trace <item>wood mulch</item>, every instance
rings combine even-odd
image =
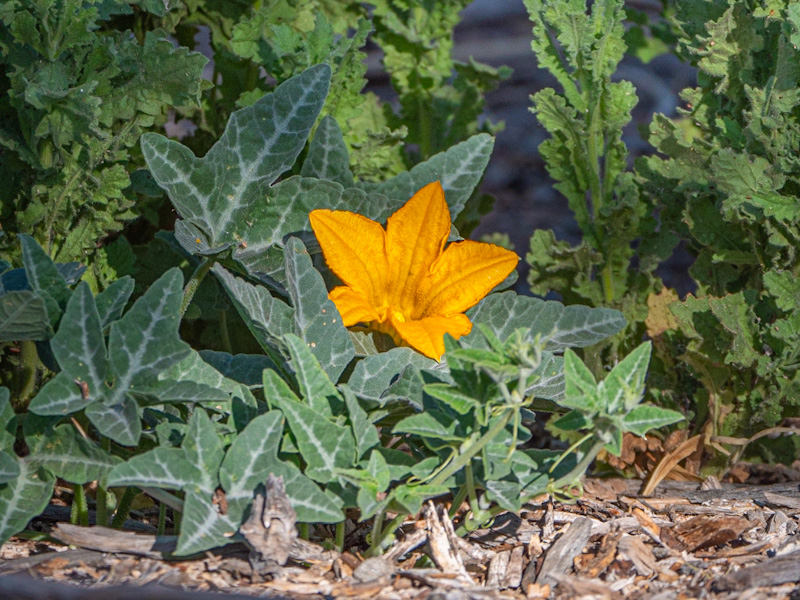
[[[800,598],[800,489],[796,469],[785,469],[778,474],[784,481],[767,485],[720,484],[712,477],[700,483],[662,482],[651,496],[640,495],[642,481],[618,479],[587,479],[582,497],[570,504],[543,498],[541,504],[527,506],[519,516],[504,513],[489,528],[458,538],[443,506],[427,505],[417,521],[407,523],[394,546],[383,557],[364,559],[355,551],[339,553],[300,539],[280,514],[259,508],[263,520],[261,554],[239,543],[190,560],[171,560],[176,538],[61,523],[35,523],[67,545],[14,538],[0,548],[0,597],[10,599],[153,599],[157,600],[221,598],[242,595],[282,599],[460,600],[572,598],[579,599],[759,599]],[[246,539],[253,541],[258,522],[251,521]],[[350,539],[364,538],[353,523]]]

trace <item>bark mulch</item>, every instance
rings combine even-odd
[[[337,552],[298,538],[290,515],[282,511],[280,497],[261,499],[248,526],[241,529],[251,545],[231,545],[191,559],[172,559],[175,537],[57,523],[50,525],[49,534],[67,545],[14,538],[0,548],[0,599],[55,599],[176,600],[250,596],[287,599],[458,600],[566,598],[585,599],[757,599],[800,598],[800,484],[795,480],[765,485],[721,484],[711,477],[703,483],[662,482],[652,495],[641,496],[642,481],[617,479],[587,479],[583,496],[572,503],[543,498],[541,504],[527,506],[519,516],[504,513],[489,527],[458,538],[444,506],[427,505],[418,521],[407,523],[394,546],[383,557],[364,559],[355,551]],[[363,535],[353,523],[348,540]],[[798,474],[790,469],[780,473],[782,480]]]

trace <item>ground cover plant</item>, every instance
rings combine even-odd
[[[74,487],[73,520],[86,524],[92,502],[99,522],[120,526],[141,491],[159,501],[162,530],[170,510],[178,537],[177,555],[191,555],[238,540],[256,491],[270,474],[280,475],[301,524],[331,524],[341,546],[346,513],[371,522],[369,554],[381,553],[401,523],[431,498],[450,497],[465,532],[544,494],[570,497],[598,454],[620,455],[624,437],[685,421],[676,409],[688,397],[690,429],[712,426],[714,435],[744,435],[756,416],[770,426],[798,410],[789,401],[796,378],[796,285],[793,132],[800,13],[778,2],[751,14],[722,1],[699,13],[684,2],[660,35],[701,67],[690,110],[699,111],[688,142],[678,124],[658,116],[651,137],[662,154],[629,167],[620,134],[637,100],[632,85],[610,79],[629,42],[646,54],[645,39],[625,34],[623,2],[526,2],[536,34],[533,51],[564,89],[537,92],[533,109],[553,136],[540,150],[586,237],[573,249],[547,232],[533,232],[530,255],[532,292],[560,294],[564,303],[511,292],[518,257],[501,247],[465,239],[488,204],[477,188],[492,152],[494,125],[479,120],[485,94],[505,73],[477,63],[455,64],[449,35],[466,1],[401,3],[247,2],[224,7],[200,3],[14,1],[0,7],[3,89],[0,168],[12,183],[3,191],[3,261],[0,265],[0,425],[0,540],[20,532],[50,501],[57,478]],[[697,252],[698,297],[671,303],[653,271],[683,235]],[[364,92],[363,46],[372,29],[399,100],[394,107]],[[562,450],[533,449],[530,430],[544,409],[556,413],[548,426],[570,441]],[[786,138],[776,141],[763,121],[766,108],[740,110],[765,93],[785,93],[769,105]],[[201,79],[208,60],[189,48],[199,26],[211,35],[212,80]],[[170,117],[186,119],[197,129],[181,141],[163,134]],[[752,77],[740,86],[726,72],[751,64]],[[694,47],[705,34],[716,44],[708,57]],[[644,385],[654,348],[655,356],[649,393]],[[745,415],[723,430],[724,415]],[[676,361],[687,360],[691,371],[674,371]],[[746,250],[758,246],[758,268]]]

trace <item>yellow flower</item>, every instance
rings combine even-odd
[[[444,248],[451,228],[450,213],[439,181],[423,187],[402,207],[389,218],[385,229],[378,223],[355,213],[323,209],[311,211],[310,221],[328,266],[346,284],[335,288],[328,295],[339,311],[346,327],[362,323],[368,328],[389,334],[398,345],[407,345],[438,361],[444,352],[444,333],[458,338],[471,332],[472,324],[464,312],[478,302],[513,271],[519,259],[516,254],[495,245],[472,241],[455,242]]]

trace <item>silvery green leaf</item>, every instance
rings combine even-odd
[[[406,367],[411,366],[418,369],[429,368],[435,365],[436,361],[430,359],[410,348],[398,347],[386,352],[367,356],[358,361],[348,381],[348,385],[359,397],[376,403],[383,404],[383,395]]]
[[[142,151],[155,180],[166,191],[180,216],[205,233],[207,243],[212,247],[248,240],[250,227],[259,230],[263,223],[254,223],[254,211],[263,206],[269,187],[280,175],[291,167],[304,146],[327,95],[331,71],[327,65],[317,65],[288,80],[250,106],[233,113],[220,139],[203,158],[196,158],[189,148],[158,134],[148,133],[141,137]]]
[[[558,401],[563,398],[565,385],[564,374],[563,357],[556,356],[549,352],[542,352],[542,361],[537,369],[531,378],[539,377],[534,382],[527,387],[526,394],[533,397],[556,401]]]
[[[60,367],[71,379],[83,382],[88,386],[88,398],[99,399],[103,396],[104,384],[107,372],[106,350],[99,313],[95,304],[95,300],[86,282],[81,282],[74,291],[68,302],[58,330],[51,341],[51,347]]]
[[[187,491],[184,503],[181,524],[181,530],[178,540],[175,554],[181,556],[199,553],[214,547],[227,545],[238,529],[239,523],[232,522],[226,515],[222,515],[212,500],[211,494],[201,491]]]
[[[4,342],[24,340],[47,340],[50,329],[47,308],[43,299],[30,290],[9,291],[0,297],[0,342]]]
[[[645,342],[637,347],[613,368],[603,381],[599,384],[605,399],[608,414],[615,414],[621,412],[627,413],[635,408],[642,400],[645,388],[645,380],[649,363],[652,346],[651,342]]]
[[[6,484],[12,482],[19,477],[20,473],[19,459],[14,454],[10,454],[4,451],[0,451],[0,484]]]
[[[236,381],[227,378],[212,365],[205,361],[202,354],[192,349],[187,357],[159,374],[159,380],[190,381],[207,385],[229,393],[236,387]]]
[[[66,415],[76,412],[86,407],[94,401],[91,395],[84,396],[81,389],[67,373],[61,372],[43,386],[29,404],[29,410],[34,413],[45,416]],[[90,389],[90,394],[96,394],[96,390]]]
[[[273,467],[270,472],[276,476],[283,477],[286,491],[293,508],[296,512],[298,521],[308,523],[338,523],[344,519],[343,502],[337,495],[330,491],[323,491],[297,467],[290,463],[278,462]]]
[[[189,354],[190,347],[180,339],[178,331],[180,323],[180,308],[182,297],[182,275],[179,269],[173,268],[160,277],[134,304],[122,318],[112,323],[108,343],[110,367],[116,378],[110,403],[120,402],[125,392],[137,385],[155,380],[162,371],[179,362]]]
[[[132,457],[125,462],[114,467],[109,474],[107,482],[108,486],[141,486],[163,488],[175,490],[189,489],[200,477],[199,469],[187,460],[184,451],[179,448],[158,447],[151,450]]]
[[[194,488],[212,495],[219,484],[219,469],[224,456],[222,441],[213,424],[204,409],[196,408],[188,422],[188,429],[182,445],[186,459],[196,467],[199,476],[194,482]]]
[[[235,439],[227,451],[219,471],[220,483],[226,493],[226,499],[229,504],[244,500],[248,503],[252,498],[257,485],[264,483],[274,465],[278,462],[277,454],[283,433],[283,415],[278,411],[270,411],[253,419]]]
[[[14,409],[10,402],[10,392],[8,388],[4,387],[0,387],[0,450],[12,448],[16,438],[17,418]]]
[[[33,292],[45,302],[50,323],[54,327],[57,323],[61,315],[61,306],[65,305],[71,294],[70,290],[65,280],[51,259],[32,237],[26,234],[19,234],[18,238],[21,244],[23,261],[28,284]]]
[[[569,347],[584,347],[598,342],[620,331],[627,324],[621,312],[612,309],[596,308],[576,305],[566,306],[556,301],[547,301],[510,292],[492,294],[466,313],[474,325],[486,323],[500,340],[506,340],[517,328],[529,328],[528,340],[532,341],[538,333],[544,343],[544,349],[553,352],[560,352]],[[482,335],[475,327],[472,333],[460,340],[463,347],[487,347]]]
[[[357,448],[356,459],[358,461],[365,455],[368,450],[380,446],[380,438],[378,434],[377,429],[369,419],[367,413],[361,406],[355,394],[346,383],[340,386],[341,393],[344,397],[347,408],[347,413]]]
[[[340,128],[336,119],[327,114],[320,122],[311,142],[301,170],[301,176],[310,177],[338,182],[345,187],[350,187],[355,183],[349,164],[349,154]]]
[[[648,431],[672,424],[685,419],[684,415],[676,411],[659,407],[647,405],[641,405],[635,407],[623,417],[624,430],[643,437]]]
[[[46,470],[37,468],[25,459],[17,459],[19,470],[19,476],[9,482],[0,484],[0,540],[5,541],[11,536],[23,530],[31,519],[41,514],[51,499],[54,487],[55,477]]]
[[[287,334],[284,339],[292,359],[291,365],[295,374],[301,395],[311,408],[328,418],[333,414],[335,409],[341,406],[342,400],[335,386],[322,367],[313,353],[313,349],[309,347],[309,343],[292,334]]]
[[[517,513],[521,510],[522,504],[521,492],[522,488],[520,484],[512,481],[494,480],[490,480],[485,482],[487,497],[506,510]]]
[[[274,400],[279,406],[285,417],[302,456],[307,464],[305,474],[312,479],[324,483],[337,480],[336,469],[353,467],[355,459],[355,440],[349,428],[335,424],[305,404],[281,399]]]
[[[307,343],[313,353],[331,380],[337,381],[339,376],[355,355],[354,348],[340,315],[334,303],[328,299],[328,292],[321,275],[314,267],[304,244],[298,238],[291,238],[285,247],[287,287],[294,307],[294,333]]]
[[[429,183],[439,180],[444,190],[452,221],[456,219],[482,177],[489,159],[495,140],[487,134],[478,134],[444,151],[417,165],[407,172],[402,173],[384,183],[360,183],[356,185],[369,192],[378,192],[398,202],[397,207],[401,206],[420,189]]]
[[[95,298],[96,307],[99,315],[102,329],[107,327],[111,322],[120,318],[134,289],[135,282],[131,277],[126,275],[110,284],[107,288],[98,294]]]
[[[294,331],[293,310],[289,305],[272,296],[265,287],[254,285],[240,278],[234,276],[219,265],[215,265],[212,270],[230,296],[239,314],[251,332],[273,362],[281,365],[284,361],[282,354],[283,346],[281,339],[283,335]]]
[[[99,402],[94,402],[86,407],[85,414],[101,434],[124,446],[134,446],[138,444],[141,433],[141,424],[138,406],[132,398],[126,397],[122,402],[109,406]]]
[[[227,405],[230,399],[229,394],[223,390],[201,383],[188,380],[176,381],[163,379],[137,388],[128,393],[135,398],[143,405],[149,404],[215,402],[221,407]]]
[[[38,436],[25,435],[32,454],[28,458],[32,463],[47,469],[55,475],[71,483],[82,484],[102,478],[121,460],[85,439],[72,424],[60,426],[40,432]]]

